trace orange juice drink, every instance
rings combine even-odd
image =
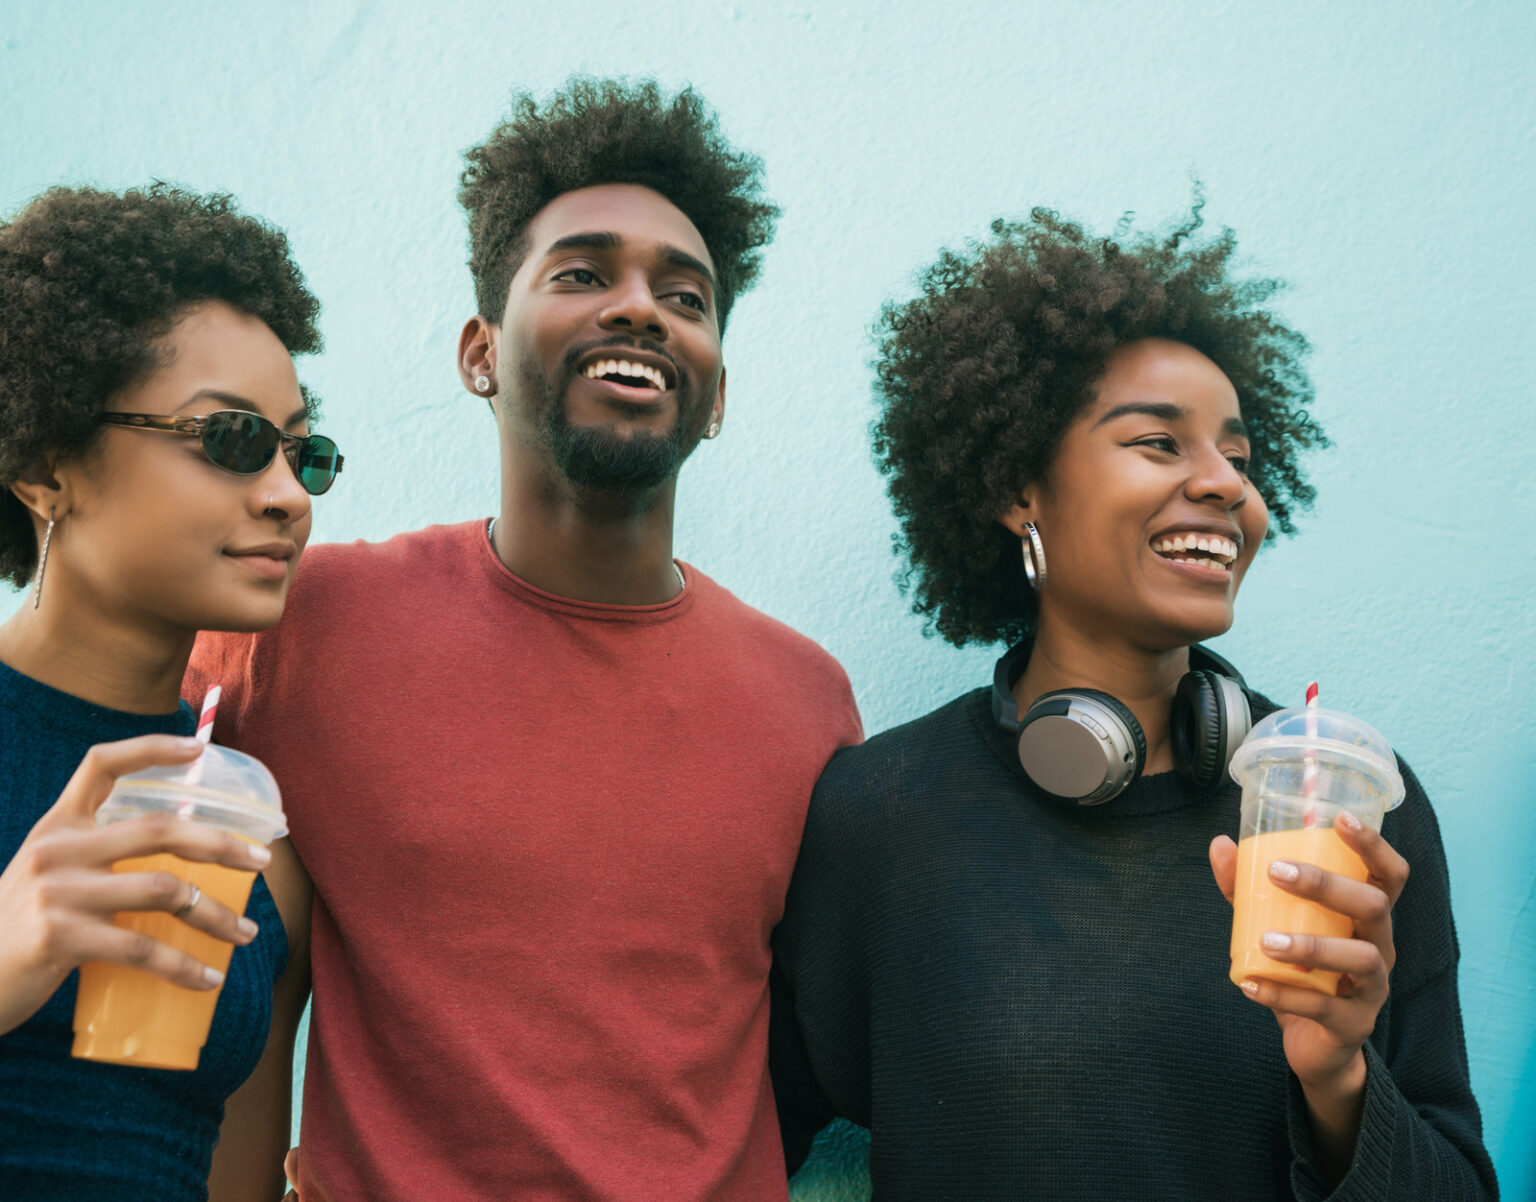
[[[100,963],[81,965],[74,1022],[73,1056],[107,1062],[165,1069],[196,1069],[221,989],[197,990],[181,987],[143,969]],[[212,746],[193,764],[151,769],[120,779],[95,815],[98,826],[151,813],[164,813],[217,828],[263,846],[287,833],[276,782],[258,760],[227,748]],[[245,909],[256,874],[163,854],[119,860],[112,868],[120,873],[166,871],[198,887],[206,895],[239,914]],[[118,912],[114,923],[187,953],[202,963],[227,974],[234,946],[196,929],[167,911]]]
[[[1228,771],[1242,786],[1230,949],[1232,982],[1261,978],[1337,995],[1340,974],[1274,960],[1263,952],[1261,941],[1266,932],[1341,938],[1354,935],[1351,918],[1280,888],[1269,876],[1270,865],[1278,859],[1311,865],[1362,882],[1368,875],[1365,865],[1333,827],[1345,813],[1380,831],[1385,813],[1401,803],[1406,789],[1390,746],[1373,727],[1345,713],[1311,705],[1273,712],[1255,725],[1233,757]]]
[[[1344,938],[1352,936],[1352,920],[1317,903],[1285,892],[1268,877],[1269,864],[1278,858],[1311,865],[1363,882],[1368,874],[1364,864],[1330,826],[1265,832],[1242,839],[1238,845],[1234,922],[1231,939],[1231,978],[1235,984],[1251,976],[1313,989],[1333,995],[1337,993],[1340,974],[1272,960],[1263,951],[1260,940],[1267,931]]]
[[[141,969],[117,964],[87,963],[80,970],[76,1012],[85,1016],[83,1025],[77,1017],[72,1055],[93,1060],[167,1069],[196,1069],[221,989],[197,990],[183,987]],[[212,864],[187,861],[168,853],[117,861],[115,872],[168,872],[199,887],[203,893],[237,913],[243,913],[256,874]],[[186,953],[221,972],[227,972],[234,946],[198,930],[163,910],[117,913],[115,925],[143,934]]]

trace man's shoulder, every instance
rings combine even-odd
[[[701,591],[701,615],[756,661],[759,670],[829,679],[846,685],[847,675],[835,657],[812,638],[742,600],[724,586],[691,566],[689,570]]]
[[[331,593],[361,591],[374,595],[379,602],[387,602],[389,594],[375,592],[394,583],[431,577],[440,571],[458,572],[474,550],[475,540],[484,523],[476,521],[451,525],[433,525],[376,542],[361,539],[346,543],[319,544],[304,551],[291,594],[291,604],[326,600]]]

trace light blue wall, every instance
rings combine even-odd
[[[487,133],[515,84],[548,89],[571,72],[654,74],[669,86],[693,81],[722,113],[730,135],[762,154],[784,218],[759,288],[737,306],[727,344],[731,402],[723,438],[701,448],[681,487],[680,552],[752,602],[815,636],[847,665],[871,732],[918,714],[983,679],[989,657],[926,640],[893,588],[888,505],[868,454],[870,321],[942,244],[983,233],[990,218],[1044,203],[1107,227],[1127,208],[1159,221],[1188,203],[1192,171],[1206,183],[1213,219],[1235,226],[1255,269],[1295,281],[1284,309],[1316,345],[1317,412],[1338,444],[1314,465],[1321,500],[1300,536],[1260,555],[1224,649],[1260,688],[1291,701],[1314,675],[1332,704],[1369,716],[1419,769],[1444,825],[1463,947],[1463,1000],[1474,1080],[1508,1198],[1536,1195],[1536,821],[1536,761],[1530,716],[1536,644],[1525,625],[1536,580],[1536,495],[1531,476],[1536,170],[1536,7],[1524,0],[1491,3],[948,3],[639,5],[632,3],[44,3],[0,4],[0,211],[61,180],[124,185],[154,177],[238,193],[248,208],[286,227],[325,309],[326,354],[303,371],[326,399],[326,425],[348,452],[348,474],[317,508],[316,540],[366,537],[489,513],[496,495],[492,421],[453,372],[455,334],[473,308],[454,193],[460,151]]]

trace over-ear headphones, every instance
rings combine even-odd
[[[1146,739],[1132,711],[1116,698],[1096,689],[1078,688],[1053,691],[1036,698],[1020,719],[1011,688],[1025,669],[1032,649],[1032,640],[1023,641],[997,660],[991,697],[994,722],[1017,738],[1018,757],[1025,772],[1042,790],[1084,805],[1097,805],[1115,798],[1139,776],[1146,763]],[[1223,783],[1229,761],[1251,727],[1251,713],[1242,677],[1230,663],[1201,645],[1190,647],[1190,670],[1180,680],[1172,707],[1171,734],[1177,772],[1197,788],[1208,792]]]

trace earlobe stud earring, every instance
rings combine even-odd
[[[713,439],[717,437],[721,428],[719,421],[712,421],[706,429],[703,436],[707,439]]]
[[[487,394],[491,393],[492,385],[490,380],[485,374],[475,376],[474,385],[477,391],[482,394]]]

